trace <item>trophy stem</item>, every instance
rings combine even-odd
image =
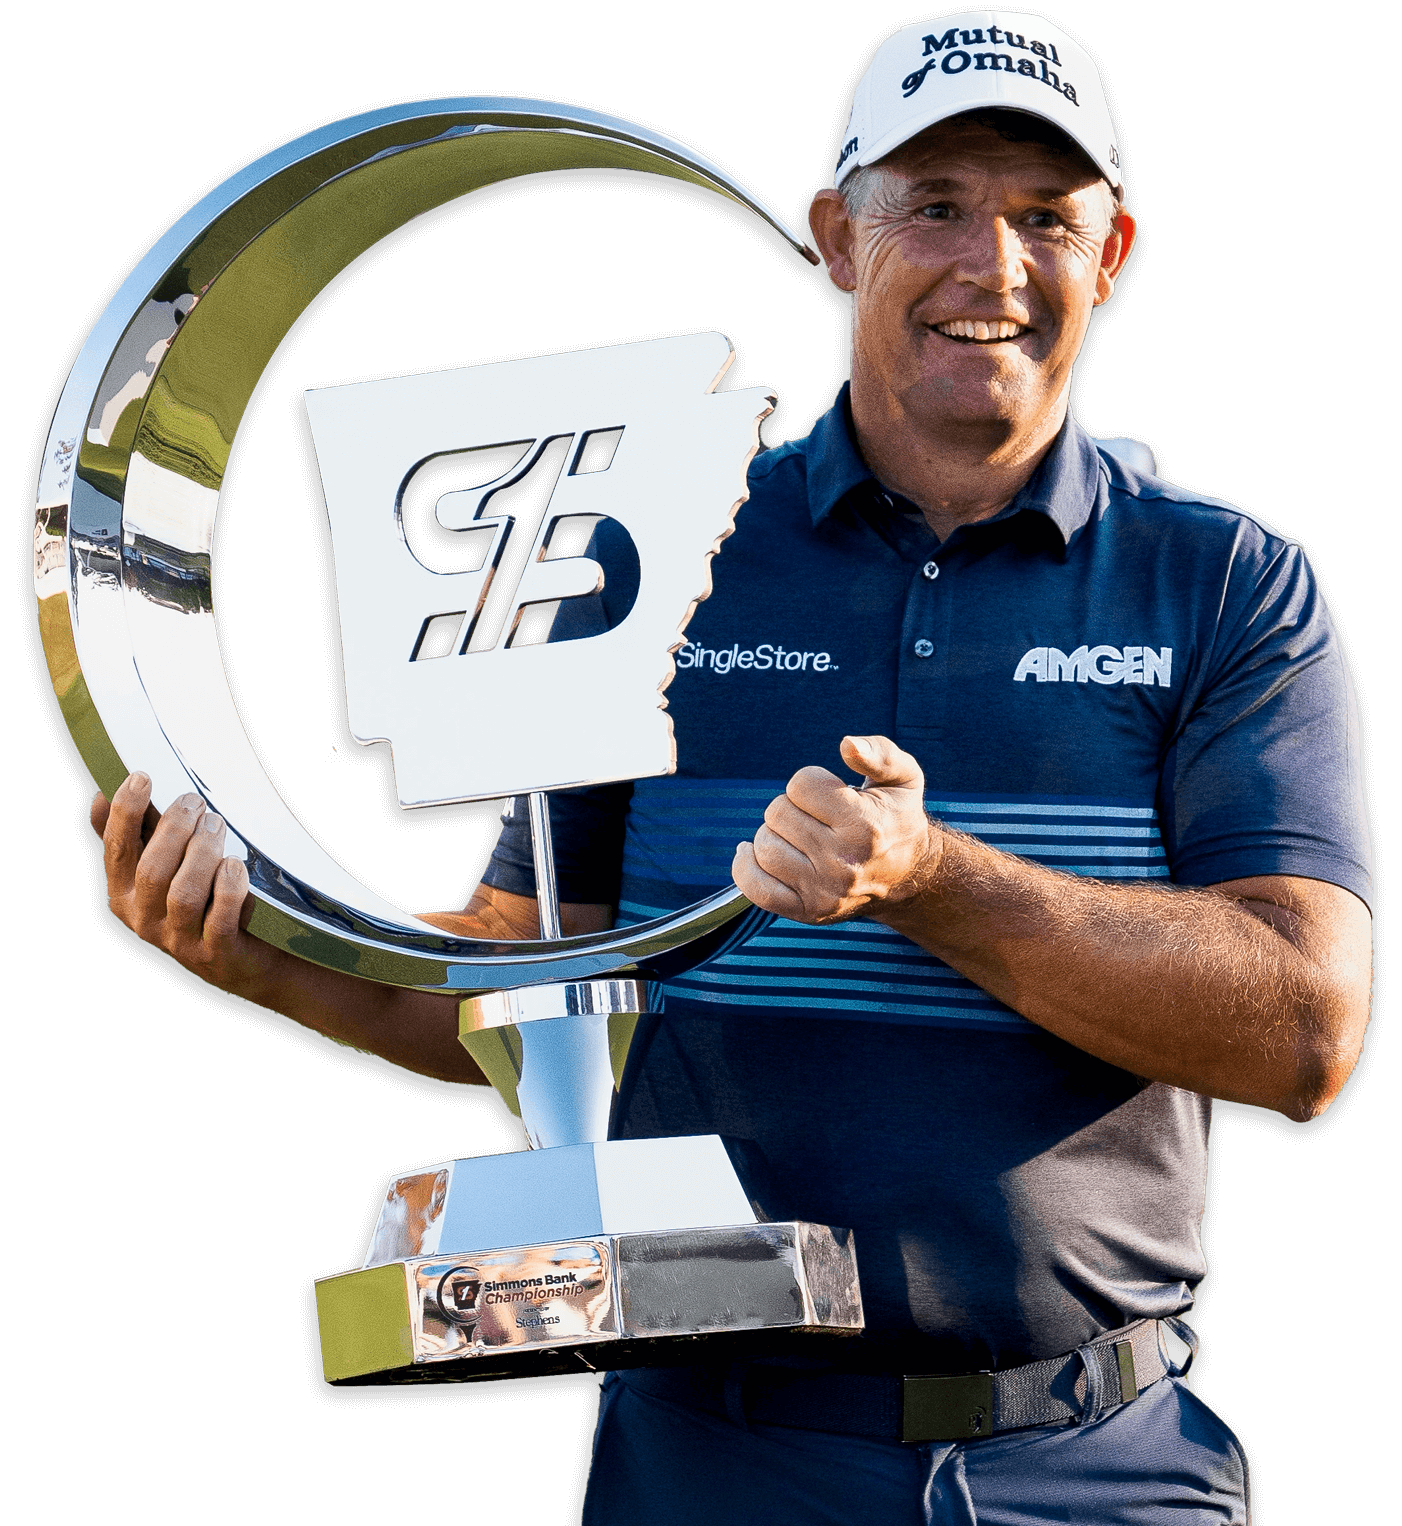
[[[464,998],[459,1009],[459,1039],[513,1112],[523,1120],[531,1149],[606,1142],[612,1101],[639,1018],[644,1013],[661,1011],[661,987],[630,977],[616,976],[604,979],[542,984]]]
[[[541,790],[529,793],[528,801],[541,939],[558,941],[562,936],[547,794]]]

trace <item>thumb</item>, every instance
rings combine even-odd
[[[923,794],[923,772],[915,758],[884,736],[847,736],[842,741],[840,748],[842,758],[849,767],[866,777],[866,788],[910,789]]]

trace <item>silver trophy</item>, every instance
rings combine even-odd
[[[619,167],[692,181],[754,210],[810,260],[804,244],[722,172],[679,145],[627,123],[547,102],[484,99],[423,102],[337,123],[268,155],[204,198],[136,267],[85,343],[58,405],[41,472],[34,535],[41,632],[63,715],[98,785],[110,794],[132,767],[149,773],[158,809],[193,788],[228,822],[226,853],[246,857],[255,905],[249,931],[310,961],[391,984],[462,995],[462,1041],[526,1127],[529,1151],[439,1164],[391,1183],[364,1267],[317,1285],[326,1378],[347,1383],[462,1380],[695,1359],[697,1342],[744,1353],[860,1331],[862,1318],[851,1234],[821,1225],[757,1222],[726,1142],[709,1138],[607,1141],[609,1107],[637,1020],[658,1004],[656,983],[746,938],[762,916],[732,887],[649,923],[562,938],[544,798],[549,789],[668,773],[676,764],[662,696],[693,605],[709,591],[709,561],[730,529],[768,395],[714,390],[732,355],[724,336],[708,334],[315,391],[306,396],[332,527],[352,732],[363,742],[389,741],[402,805],[528,796],[542,921],[539,940],[513,944],[452,937],[375,895],[314,841],[271,786],[244,732],[223,671],[214,628],[210,558],[220,487],[239,422],[257,379],[297,316],[349,262],[414,215],[489,183],[552,168]],[[618,626],[588,640],[549,641],[555,610],[600,588],[589,535],[603,517],[622,525],[639,560],[639,594]]]

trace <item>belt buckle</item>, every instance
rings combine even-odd
[[[954,1375],[904,1375],[902,1385],[902,1441],[908,1443],[964,1440],[992,1435],[993,1377],[991,1370]]]

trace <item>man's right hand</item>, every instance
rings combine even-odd
[[[253,906],[245,863],[224,856],[225,822],[195,793],[183,795],[161,815],[151,806],[151,780],[143,773],[133,773],[126,778],[109,803],[100,792],[92,802],[90,821],[103,841],[109,907],[130,929],[206,981],[234,994],[253,996],[270,975],[278,952],[245,931]]]
[[[224,856],[225,824],[196,793],[182,796],[159,815],[151,806],[151,782],[145,774],[133,773],[115,792],[110,805],[100,793],[93,801],[90,820],[103,839],[109,906],[127,927],[205,981],[285,1015],[329,1037],[441,1080],[478,1083],[486,1080],[457,1040],[457,997],[390,987],[312,964],[256,938],[245,929],[254,904],[244,862]]]
[[[485,1077],[458,1042],[457,994],[394,987],[314,964],[262,941],[246,931],[254,903],[244,862],[224,857],[225,823],[197,794],[182,796],[159,815],[150,804],[150,778],[137,772],[126,779],[109,802],[99,793],[91,805],[91,823],[103,840],[109,905],[127,927],[209,983],[283,1014],[320,1033],[414,1071],[443,1080],[485,1084]],[[483,885],[461,912],[424,914],[423,919],[461,936],[505,940],[538,938],[539,926],[535,900]],[[612,925],[612,906],[565,903],[559,909],[566,935],[600,931]]]

